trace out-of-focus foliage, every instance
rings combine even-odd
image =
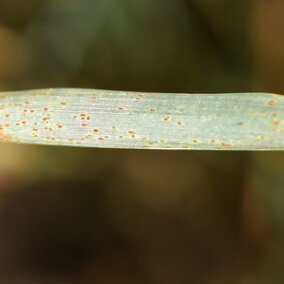
[[[284,222],[281,206],[283,195],[283,154],[215,153],[136,151],[120,151],[10,145],[0,146],[0,184],[1,192],[0,215],[0,283],[6,283],[185,283],[283,283],[283,243],[282,229]],[[201,93],[218,92],[264,91],[283,94],[283,2],[275,0],[226,1],[186,0],[165,1],[159,0],[134,1],[130,0],[12,0],[0,2],[0,91],[45,87],[81,87],[146,91]]]
[[[234,4],[234,16],[228,17],[228,21],[216,21],[218,13],[222,14],[227,7],[226,1],[220,0],[208,6],[204,0],[201,6],[199,1],[180,0],[165,4],[162,0],[134,2],[130,0],[117,1],[113,0],[87,0],[53,1],[49,0],[36,5],[33,1],[25,1],[25,8],[30,14],[30,18],[20,12],[19,17],[23,17],[24,26],[17,26],[18,20],[11,20],[10,25],[4,25],[10,31],[17,30],[19,38],[28,45],[31,56],[26,72],[18,77],[22,84],[17,83],[18,87],[67,86],[88,86],[111,89],[125,89],[157,91],[179,91],[208,92],[208,90],[217,92],[232,91],[232,85],[237,91],[247,90],[249,79],[248,75],[250,63],[247,56],[245,24],[247,20],[246,0]],[[242,21],[233,21],[242,12]],[[7,8],[0,11],[7,17]]]

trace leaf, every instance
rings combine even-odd
[[[83,89],[45,89],[39,90],[23,91],[0,93],[0,124],[1,141],[22,143],[89,147],[142,149],[189,149],[212,150],[284,150],[284,98],[280,95],[264,93],[201,94],[179,94],[145,93]]]

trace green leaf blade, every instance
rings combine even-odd
[[[1,140],[20,143],[71,146],[110,148],[145,149],[184,149],[207,150],[284,150],[284,98],[279,95],[263,93],[209,94],[172,94],[113,91],[84,89],[46,89],[37,90],[0,93],[0,120]]]

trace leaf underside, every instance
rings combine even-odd
[[[4,142],[69,146],[139,149],[177,149],[214,150],[284,150],[284,97],[275,94],[261,93],[188,94],[160,93],[147,93],[115,91],[84,89],[44,89],[36,90],[0,93],[0,139]]]

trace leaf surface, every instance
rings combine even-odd
[[[146,149],[185,149],[208,150],[284,150],[284,97],[275,94],[261,93],[188,94],[131,92],[85,89],[44,89],[36,90],[0,93],[0,141],[35,144],[109,148]]]

